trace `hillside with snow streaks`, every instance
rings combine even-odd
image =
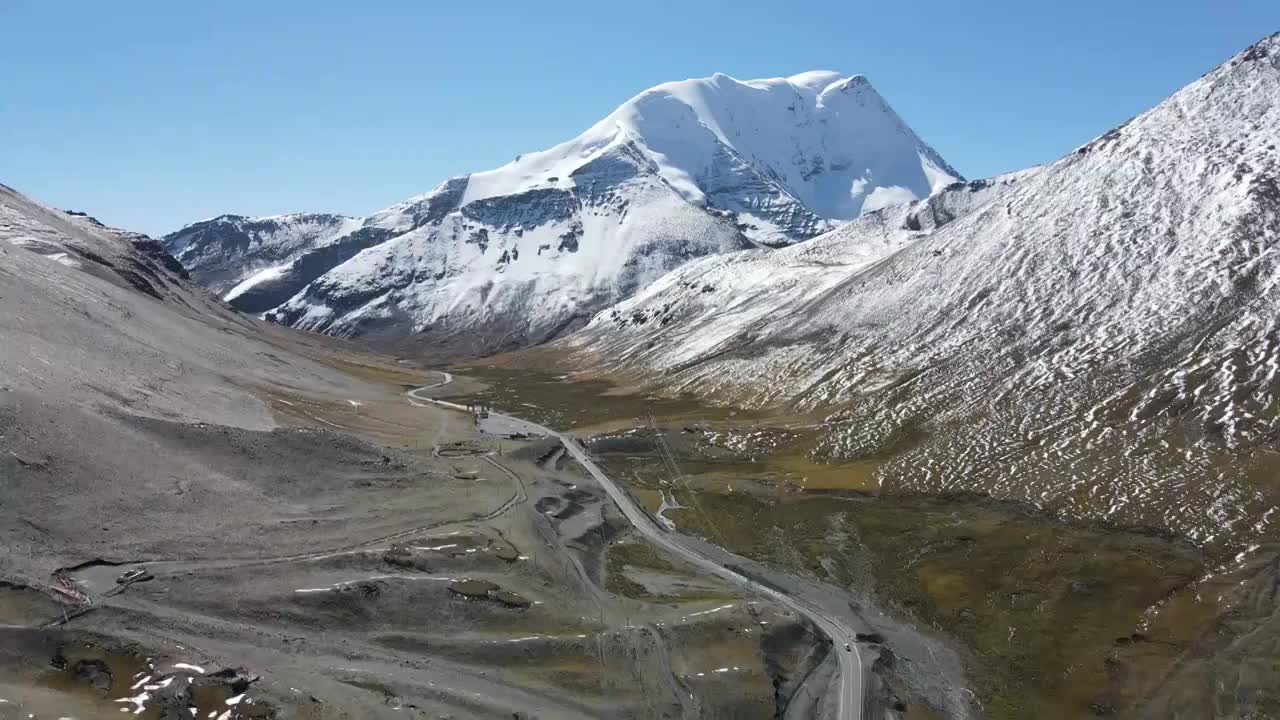
[[[197,281],[222,295],[259,273],[275,271],[307,252],[329,244],[359,227],[360,220],[337,215],[314,213],[299,213],[288,215],[254,218],[232,215],[224,215],[191,224],[162,238],[170,253],[179,259]],[[233,294],[242,293],[248,286]]]
[[[787,78],[741,81],[723,75],[663,84],[637,95],[578,137],[544,151],[527,154],[498,169],[450,179],[432,191],[355,222],[344,218],[327,231],[291,245],[291,254],[234,223],[199,224],[164,238],[173,253],[216,268],[206,274],[234,306],[292,326],[334,334],[393,341],[412,336],[414,343],[475,353],[539,343],[581,326],[598,310],[627,297],[690,259],[757,247],[781,247],[814,237],[865,212],[931,195],[960,177],[905,124],[863,77],[812,71]]]
[[[885,488],[975,492],[1030,501],[1071,515],[1174,528],[1204,540],[1269,534],[1280,494],[1274,471],[1280,425],[1280,261],[1280,38],[1272,35],[1154,107],[1046,167],[995,180],[971,203],[959,185],[905,211],[871,213],[835,233],[777,253],[749,253],[690,264],[631,299],[597,315],[589,326],[552,349],[569,351],[580,367],[650,382],[669,392],[691,391],[743,404],[831,408],[831,428],[819,454],[882,460],[878,477]]]

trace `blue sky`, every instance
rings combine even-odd
[[[259,215],[310,209],[362,215],[431,188],[448,176],[490,168],[574,136],[634,94],[660,82],[721,72],[745,79],[824,69],[863,73],[914,129],[964,175],[978,177],[1048,161],[1163,98],[1255,40],[1280,28],[1280,3],[1275,0],[1193,0],[913,2],[561,2],[239,2],[60,2],[6,0],[0,16],[0,181],[55,206],[84,210],[112,224],[155,234],[225,211]]]

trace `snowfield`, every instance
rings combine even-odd
[[[723,75],[663,84],[639,94],[574,139],[544,151],[527,154],[498,169],[450,179],[437,188],[358,221],[332,216],[295,215],[276,219],[221,218],[194,225],[165,238],[166,245],[239,308],[292,326],[339,335],[394,341],[411,336],[418,345],[463,344],[468,352],[481,352],[539,343],[584,325],[594,312],[626,298],[691,259],[758,247],[782,247],[814,237],[868,211],[898,202],[928,197],[961,177],[898,118],[865,78],[822,71],[781,78],[741,81]]]
[[[927,200],[871,212],[835,232],[777,252],[752,252],[695,261],[595,317],[588,327],[559,344],[583,369],[749,405],[831,409],[831,431],[821,452],[845,458],[888,458],[879,474],[885,487],[939,491],[976,491],[1027,500],[1065,513],[1175,528],[1202,540],[1264,533],[1280,494],[1273,479],[1270,444],[1280,431],[1277,369],[1280,365],[1280,150],[1280,39],[1272,35],[1156,106],[1041,169],[951,187]]]

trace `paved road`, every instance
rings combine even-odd
[[[840,678],[835,717],[839,720],[860,720],[862,716],[862,683],[864,668],[855,640],[855,632],[841,620],[806,601],[760,583],[703,555],[682,542],[680,538],[658,524],[597,466],[582,446],[572,437],[524,419],[491,412],[492,416],[540,434],[559,439],[567,450],[593,477],[609,495],[636,529],[650,541],[682,557],[700,569],[753,593],[764,596],[808,618],[830,638],[839,661]],[[407,394],[411,403],[421,406],[424,402],[467,412],[466,406],[421,396],[420,392],[445,385],[452,381],[450,373],[441,373],[445,376],[441,382],[411,390]]]

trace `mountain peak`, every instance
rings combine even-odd
[[[1248,55],[1255,51],[1262,51],[1262,58],[1273,52],[1280,51],[1280,30],[1264,37],[1242,52],[1241,55]]]
[[[790,86],[796,90],[811,93],[819,93],[833,86],[858,85],[870,85],[865,76],[858,74],[849,74],[832,70],[812,70],[785,76],[750,79],[739,79],[722,72],[716,72],[706,77],[663,83],[644,92],[662,91],[675,87],[701,83],[718,86],[737,85],[760,89],[781,86]]]
[[[1280,31],[1263,38],[1236,54],[1230,59],[1205,75],[1202,81],[1219,75],[1233,75],[1257,71],[1270,72],[1274,73],[1280,70]],[[1187,87],[1182,92],[1195,87],[1196,82]]]
[[[847,220],[895,201],[923,198],[962,177],[902,121],[864,76],[819,69],[785,77],[741,81],[724,74],[659,84],[634,96],[577,138],[542,152],[526,154],[500,169],[471,176],[465,202],[540,187],[559,187],[577,170],[619,146],[633,143],[666,182],[692,204],[722,210],[734,210],[717,203],[716,185],[725,174],[753,176],[752,184],[774,197],[788,197],[801,203],[806,211],[824,220]],[[769,244],[783,244],[804,238],[775,235],[752,239]]]

